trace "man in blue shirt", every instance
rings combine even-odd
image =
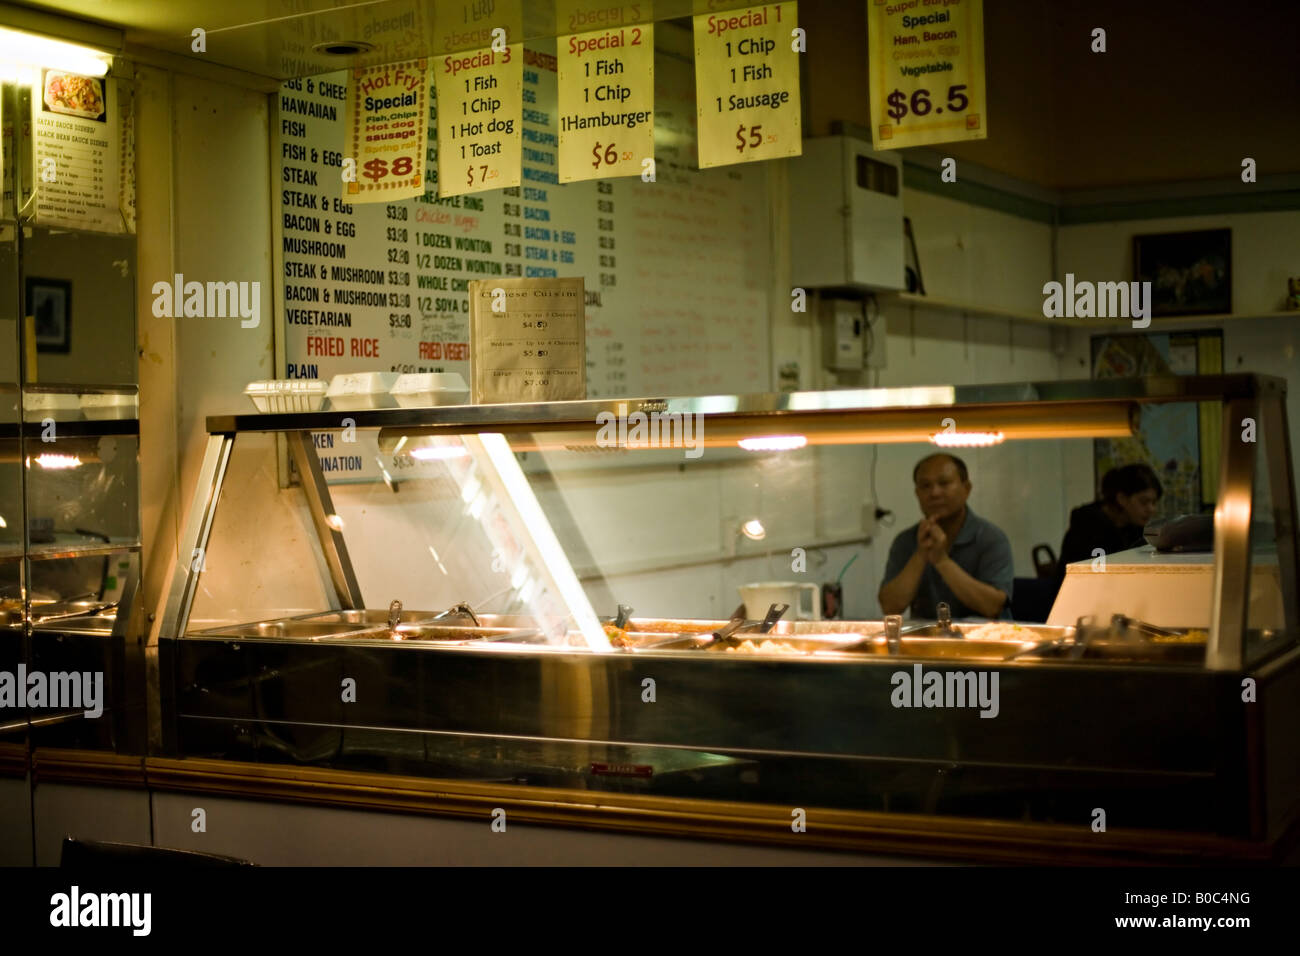
[[[1014,565],[1010,543],[1005,533],[991,523],[977,516],[966,504],[971,490],[967,467],[958,456],[938,452],[921,460],[914,469],[914,489],[925,518],[898,534],[892,544],[878,598],[884,614],[900,614],[910,606],[913,618],[935,619],[939,602],[947,602],[955,619],[975,616],[989,618],[1009,617]]]

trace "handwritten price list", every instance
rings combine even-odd
[[[437,99],[438,181],[441,198],[521,185],[521,137],[523,49],[519,43],[500,50],[487,49],[437,58],[435,81]]]
[[[868,8],[870,98],[873,114],[873,142],[876,148],[896,148],[987,137],[987,115],[984,100],[984,68],[982,22],[982,0],[950,0],[942,6],[903,1],[871,4]]]
[[[654,157],[654,59],[652,26],[626,26],[561,38],[558,54],[559,140],[559,182],[642,174]]]
[[[791,156],[801,154],[799,74],[799,62],[793,34],[797,26],[797,3],[783,3],[694,17],[699,167],[704,168]]]

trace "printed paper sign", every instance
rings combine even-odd
[[[579,278],[560,278],[473,280],[469,282],[471,369],[471,400],[475,403],[534,402],[586,399],[584,280]]]
[[[520,43],[499,50],[492,48],[450,55],[436,59],[436,75],[439,196],[445,197],[518,186],[521,182],[523,49]]]
[[[621,27],[559,38],[558,56],[559,136],[559,182],[637,175],[654,164],[654,62],[653,29],[651,25]]]
[[[868,8],[869,59],[869,83],[874,147],[881,149],[987,138],[987,120],[982,19],[982,0],[949,0],[942,4],[925,5],[915,0],[872,0]]]
[[[801,151],[799,65],[797,30],[797,3],[781,3],[694,17],[699,166],[704,168],[799,155]]]
[[[382,202],[422,195],[425,189],[424,172],[428,110],[427,95],[427,60],[422,59],[376,67],[354,69],[349,72],[345,150],[343,159],[355,161],[354,177],[343,182],[343,198],[352,203]]]
[[[121,208],[120,154],[119,150],[120,120],[114,82],[105,78],[84,76],[53,70],[41,70],[41,87],[32,91],[33,166],[31,172],[36,194],[35,222],[119,234],[125,229]]]

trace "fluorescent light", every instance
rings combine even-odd
[[[447,445],[445,446],[423,446],[414,448],[408,453],[411,457],[421,461],[432,460],[443,460],[464,457],[469,453],[463,446]]]
[[[94,49],[46,37],[0,27],[0,73],[17,79],[37,68],[53,69],[81,75],[100,77],[107,75],[111,61],[111,56]]]
[[[50,453],[44,453],[36,457],[34,461],[43,468],[52,470],[76,468],[83,463],[78,456],[73,455]],[[29,468],[33,459],[29,457],[28,462]]]
[[[984,447],[999,444],[1004,440],[1004,432],[973,432],[939,432],[930,436],[930,441],[934,444],[941,447]]]
[[[740,439],[738,443],[741,448],[751,451],[781,451],[798,449],[807,445],[807,437],[803,435],[787,435],[783,436],[772,436],[752,437]]]
[[[748,538],[752,540],[761,540],[765,538],[766,534],[766,530],[760,519],[754,518],[744,522],[741,527],[742,533]]]

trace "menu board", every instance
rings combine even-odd
[[[275,100],[281,202],[277,268],[286,378],[329,378],[338,373],[369,371],[457,372],[470,382],[468,283],[474,279],[579,276],[585,281],[587,397],[690,395],[751,391],[767,388],[771,232],[764,164],[700,171],[696,163],[694,77],[690,61],[661,54],[655,65],[655,181],[634,178],[558,184],[557,59],[551,50],[523,49],[522,184],[516,188],[439,199],[435,101],[432,97],[424,195],[392,203],[350,204],[340,198],[347,78],[342,72],[286,82]]]
[[[586,395],[585,355],[584,284],[581,278],[502,279],[470,281],[469,288],[471,323],[471,396],[474,403],[536,402],[585,399]]]
[[[41,71],[41,86],[32,92],[32,131],[34,146],[32,177],[36,193],[35,222],[118,234],[127,227],[122,214],[121,139],[121,115],[113,79],[83,76],[49,69]]]

